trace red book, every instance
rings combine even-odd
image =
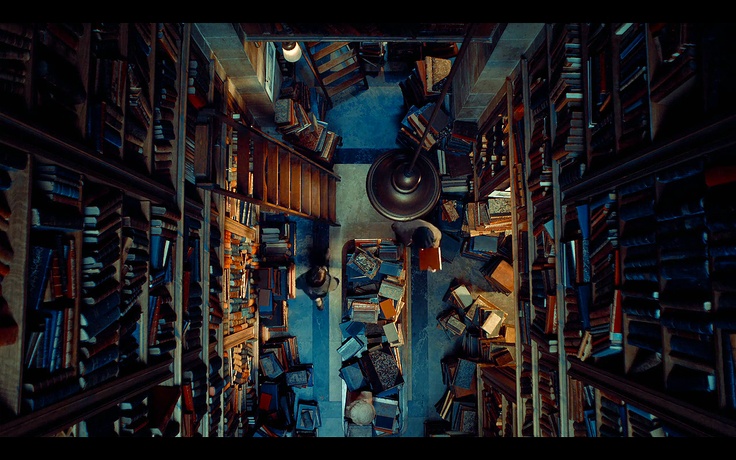
[[[260,392],[259,405],[259,409],[263,411],[268,411],[270,407],[271,403],[272,395],[269,393],[262,392],[261,394]]]
[[[172,416],[180,395],[180,387],[176,386],[169,386],[159,385],[152,388],[149,393],[148,400],[148,404],[149,412],[148,417],[150,430],[155,435],[163,435]]]
[[[182,398],[184,410],[186,412],[194,412],[194,407],[193,392],[191,383],[186,383],[182,385]]]
[[[431,247],[429,248],[421,248],[419,251],[419,266],[420,270],[432,270],[434,271],[442,269],[442,264],[441,251],[440,247]]]

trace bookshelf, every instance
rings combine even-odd
[[[114,433],[124,436],[240,436],[252,426],[258,394],[258,316],[251,311],[254,294],[249,271],[256,254],[261,206],[336,223],[334,197],[339,176],[260,131],[250,120],[249,109],[197,26],[190,23],[9,23],[0,25],[0,35],[13,52],[7,61],[14,81],[1,85],[0,122],[1,166],[12,186],[3,191],[4,262],[18,268],[4,275],[3,342],[2,353],[0,434],[4,436],[71,434],[83,437]],[[157,428],[140,417],[157,402],[151,388],[159,386],[180,390],[178,402]],[[25,294],[37,272],[56,280]],[[49,270],[37,270],[32,255],[50,254]],[[95,216],[103,204],[111,204],[109,222]],[[36,313],[34,298],[44,307]],[[237,234],[235,257],[230,253]],[[115,415],[127,410],[124,421]]]
[[[229,286],[234,266],[224,267],[226,219],[238,218],[237,226],[246,237],[258,238],[258,202],[215,193],[201,183],[215,183],[229,190],[228,181],[253,176],[247,155],[243,171],[234,163],[253,138],[237,148],[237,131],[223,119],[246,118],[247,108],[195,26],[186,23],[8,23],[0,25],[0,34],[15,53],[7,62],[14,75],[12,84],[3,84],[0,112],[0,167],[10,184],[2,191],[3,251],[2,300],[2,370],[0,374],[0,432],[2,436],[45,436],[63,433],[81,437],[106,436],[240,436],[246,427],[257,389],[257,372],[250,368],[257,359],[258,322],[251,317],[250,335],[223,334],[237,313]],[[239,274],[246,280],[249,250],[240,251]],[[199,111],[205,108],[221,113],[222,118],[201,117]],[[326,197],[322,216],[331,212]],[[240,189],[247,198],[249,181]],[[164,409],[156,424],[155,409]],[[249,300],[247,289],[237,295]]]
[[[733,409],[731,331],[728,298],[722,254],[732,243],[721,210],[733,185],[732,164],[727,153],[733,125],[733,92],[722,87],[716,102],[714,89],[708,82],[732,73],[709,49],[729,50],[723,28],[674,23],[584,23],[576,24],[547,24],[507,79],[506,98],[496,97],[490,113],[510,113],[508,177],[513,199],[514,298],[520,331],[517,338],[517,436],[562,437],[732,435],[736,426]],[[477,167],[478,190],[490,190],[496,184]],[[481,128],[481,140],[494,129],[492,123]],[[552,155],[539,161],[540,144]],[[540,175],[550,180],[541,186]]]
[[[235,436],[251,427],[260,388],[256,371],[243,380],[243,363],[258,363],[258,322],[253,337],[225,335],[225,312],[235,314],[225,264],[225,229],[234,226],[251,235],[247,203],[335,223],[334,194],[337,175],[253,126],[230,80],[193,25],[178,23],[3,23],[0,35],[14,54],[5,59],[0,101],[0,171],[7,171],[11,185],[2,192],[2,271],[2,331],[0,351],[0,436],[44,436],[67,432],[80,436],[154,434],[134,411],[146,413],[157,402],[153,387],[182,387],[178,405],[160,435]],[[504,435],[547,436],[723,435],[734,436],[732,257],[734,166],[728,154],[734,143],[733,44],[726,26],[663,22],[548,24],[506,79],[503,92],[488,104],[493,116],[479,129],[472,189],[476,201],[509,186],[512,199],[513,298],[517,328],[513,395],[499,376],[486,378],[483,386],[502,393],[500,408]],[[94,217],[94,197],[106,189],[118,220],[109,234]],[[506,143],[508,166],[488,177],[489,149],[500,128]],[[32,289],[36,254],[50,253],[49,289]],[[119,295],[119,309],[90,314],[111,295]],[[154,321],[156,299],[165,299],[164,316]],[[47,201],[68,210],[66,223]],[[372,37],[407,38],[405,33],[377,33]],[[311,41],[318,32],[303,30],[299,39]],[[51,354],[32,357],[33,343]],[[33,298],[42,298],[43,312],[36,315]],[[43,189],[58,183],[67,195]],[[113,340],[109,349],[93,347],[94,343]]]

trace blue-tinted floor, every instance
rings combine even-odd
[[[396,140],[400,122],[406,112],[399,84],[409,74],[404,70],[380,73],[376,76],[369,76],[369,89],[358,89],[340,96],[325,117],[330,129],[343,137],[343,144],[336,152],[334,170],[341,177],[337,194],[337,219],[341,226],[332,227],[306,219],[295,218],[297,225],[296,274],[301,274],[309,268],[309,250],[314,246],[331,245],[330,272],[339,277],[342,272],[342,245],[354,238],[392,238],[391,221],[377,214],[372,208],[365,194],[365,177],[372,161],[386,150],[398,147]],[[446,354],[455,352],[460,346],[459,339],[449,337],[437,326],[436,315],[447,306],[442,299],[452,280],[456,278],[473,284],[481,290],[491,289],[478,270],[480,262],[459,256],[451,263],[444,263],[442,271],[434,273],[417,270],[416,254],[412,254],[412,287],[409,326],[409,338],[404,345],[407,358],[403,363],[404,389],[407,399],[402,437],[424,437],[424,421],[440,419],[434,407],[445,389],[440,362]],[[318,401],[322,417],[322,426],[318,432],[318,437],[343,437],[342,381],[338,375],[340,357],[336,350],[340,345],[341,297],[333,292],[327,298],[324,311],[318,311],[304,294],[299,292],[296,299],[289,300],[289,331],[297,337],[301,362],[314,364],[315,378],[313,387],[299,390],[298,397]]]

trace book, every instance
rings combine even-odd
[[[35,310],[39,310],[41,306],[46,288],[51,275],[51,265],[54,250],[52,248],[35,245],[31,246],[29,260],[29,278],[28,283],[29,307]]]
[[[393,350],[387,343],[385,343],[361,355],[359,361],[371,389],[375,393],[380,393],[403,385],[404,379]]]
[[[375,278],[379,271],[381,260],[379,259],[369,252],[360,247],[356,247],[354,253],[349,256],[347,265],[354,268],[372,279]]]
[[[85,341],[89,341],[98,334],[120,318],[120,292],[116,292],[110,295],[101,302],[95,305],[88,305],[80,311],[80,340]]]
[[[425,270],[436,271],[442,269],[442,261],[441,246],[437,247],[420,248],[419,253],[419,266],[420,270]]]
[[[284,373],[284,367],[277,357],[275,353],[271,351],[260,354],[259,360],[259,367],[261,372],[266,378],[271,379],[275,379],[280,376]]]
[[[389,320],[394,320],[396,316],[397,311],[395,307],[395,300],[386,298],[379,302],[380,312],[383,318]]]
[[[350,391],[358,391],[366,389],[368,387],[368,383],[365,377],[358,361],[354,359],[352,362],[343,364],[339,371],[339,375],[344,381],[349,392]]]
[[[87,390],[117,377],[120,371],[120,367],[117,361],[111,361],[111,362],[83,376],[79,376],[79,385],[83,390]]]
[[[39,393],[34,393],[22,396],[22,407],[27,411],[33,412],[63,400],[68,397],[80,392],[82,388],[78,379],[75,378],[66,380],[62,383],[55,385],[47,391],[43,391]]]
[[[372,425],[361,425],[349,421],[347,424],[347,437],[374,437],[374,430]]]
[[[474,298],[466,284],[461,283],[456,286],[450,289],[449,293],[452,300],[458,307],[465,310],[472,305]]]
[[[270,317],[274,314],[273,299],[273,293],[271,289],[264,289],[262,288],[258,290],[257,305],[259,316],[266,318]]]
[[[380,308],[379,303],[360,299],[353,299],[350,303],[350,319],[357,322],[370,323],[374,324],[378,321]]]
[[[300,400],[296,406],[296,429],[301,430],[314,430],[321,426],[321,417],[318,404],[313,401],[308,401]]]
[[[493,286],[503,292],[508,293],[513,292],[514,286],[514,277],[512,265],[504,259],[498,259],[495,261],[491,261],[486,274],[484,271],[484,276],[491,284]]]
[[[497,308],[493,308],[490,312],[487,317],[483,322],[480,328],[486,333],[488,337],[496,337],[500,335],[501,328],[504,324],[504,322],[508,315],[509,314]]]
[[[443,231],[443,236],[440,242],[441,254],[442,259],[447,262],[451,263],[461,252],[462,245],[463,243],[462,239]]]
[[[384,334],[388,343],[393,347],[403,345],[402,337],[398,328],[395,322],[389,322],[385,324],[384,323],[383,328]]]
[[[119,348],[117,344],[113,343],[97,353],[87,358],[80,360],[78,364],[80,376],[87,375],[109,363],[118,359],[119,355]]]
[[[179,399],[182,389],[178,386],[173,386],[157,385],[149,390],[148,399],[148,417],[150,430],[154,436],[163,436],[170,421]]]
[[[457,363],[457,367],[455,371],[452,383],[456,389],[470,390],[475,387],[476,373],[476,362],[463,358],[458,358]]]
[[[350,336],[345,340],[337,350],[341,357],[343,361],[347,361],[354,357],[359,356],[363,349],[365,344],[361,339],[355,336]]]
[[[395,282],[393,282],[387,279],[383,279],[380,285],[378,294],[383,297],[397,301],[401,300],[404,294],[404,286]]]
[[[29,371],[28,375],[23,383],[23,390],[24,394],[41,394],[50,390],[58,386],[62,386],[65,384],[70,382],[77,383],[76,376],[76,370],[72,367],[66,367],[58,370],[49,374],[35,375]]]

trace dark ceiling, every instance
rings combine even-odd
[[[373,40],[382,41],[435,42],[462,42],[469,23],[240,23],[246,41],[369,41]],[[473,33],[473,40],[488,41],[498,23],[478,23]]]

